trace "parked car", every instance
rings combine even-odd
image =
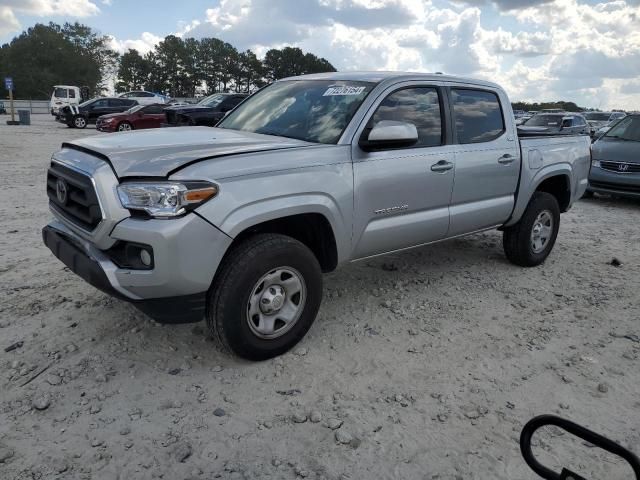
[[[528,120],[522,125],[517,128],[523,134],[589,134],[589,128],[584,117],[578,114],[562,113],[553,113],[549,114],[543,113],[539,113]]]
[[[153,128],[159,128],[165,120],[164,108],[167,107],[163,104],[152,104],[150,105],[137,105],[121,113],[115,113],[104,115],[98,118],[96,122],[96,129],[103,132],[107,132],[126,131]]]
[[[192,126],[196,125],[203,126],[215,126],[224,116],[227,112],[231,110],[248,96],[248,94],[238,93],[219,93],[206,97],[196,104],[170,107],[165,110],[166,118],[166,123],[170,126]]]
[[[6,114],[7,112],[5,107],[4,102],[0,101],[0,114]]]
[[[225,117],[216,129],[195,127],[140,131],[123,135],[77,138],[53,155],[47,178],[47,191],[54,220],[42,230],[44,242],[61,261],[93,286],[132,303],[161,322],[199,321],[205,317],[211,330],[230,350],[247,359],[266,359],[287,351],[305,335],[316,317],[322,297],[322,274],[353,261],[490,229],[502,228],[505,254],[510,261],[525,268],[540,265],[553,250],[562,214],[585,192],[590,161],[590,138],[578,135],[518,138],[509,100],[504,90],[496,84],[442,75],[381,72],[346,72],[308,75],[279,80],[254,94]]]
[[[620,196],[640,198],[640,115],[629,115],[616,123],[601,137],[592,144],[592,161],[587,192],[587,196],[595,192]]]
[[[593,138],[600,129],[609,126],[613,122],[625,117],[627,113],[621,112],[585,112],[584,116],[588,123],[590,128],[590,133]]]
[[[114,98],[95,98],[76,106],[67,106],[62,108],[55,120],[73,128],[84,128],[89,124],[95,123],[99,117],[107,114],[124,112],[133,106],[137,105],[137,101],[128,99]]]
[[[139,105],[161,104],[168,103],[169,99],[163,95],[151,92],[143,91],[132,91],[118,95],[119,98],[123,98],[137,101]]]
[[[55,85],[50,102],[50,111],[53,116],[57,116],[60,110],[66,106],[79,105],[82,101],[80,88],[75,86],[61,85]]]

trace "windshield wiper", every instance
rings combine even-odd
[[[275,130],[271,130],[265,129],[263,130],[256,130],[255,133],[265,135],[276,136],[285,137],[287,136],[282,134],[282,133]]]
[[[640,140],[623,137],[611,135],[607,135],[607,138],[613,138],[618,139],[624,141],[640,142]]]

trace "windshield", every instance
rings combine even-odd
[[[631,141],[640,141],[640,117],[626,117],[613,126],[605,135],[605,137]]]
[[[585,113],[584,115],[587,121],[608,121],[612,115],[608,113],[595,112]]]
[[[256,133],[293,138],[316,143],[335,144],[366,96],[375,85],[367,82],[318,80],[293,80],[277,82],[256,93],[239,106],[220,123],[219,127]]]
[[[67,98],[67,90],[68,89],[59,87],[54,89],[54,97],[59,98]]]
[[[84,107],[90,104],[99,99],[100,98],[95,98],[88,100],[78,105],[78,107]]]
[[[529,119],[524,125],[530,126],[559,127],[562,122],[563,115],[550,115],[538,114]]]
[[[210,96],[206,97],[200,101],[197,105],[209,107],[215,107],[219,105],[224,100],[225,96],[226,95],[219,94],[215,94]]]

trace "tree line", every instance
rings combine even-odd
[[[170,34],[145,55],[133,49],[120,55],[110,47],[110,38],[80,23],[51,24],[36,24],[0,47],[0,79],[9,76],[14,80],[14,94],[17,98],[46,99],[50,97],[53,85],[73,85],[88,88],[92,96],[105,93],[114,81],[117,92],[142,89],[177,97],[190,97],[224,91],[251,91],[282,77],[336,70],[328,60],[292,47],[268,50],[261,60],[252,50],[240,51],[230,44],[217,38],[185,39]],[[6,98],[8,94],[2,81],[0,85],[0,98]]]
[[[268,50],[263,59],[259,59],[252,50],[238,51],[233,45],[216,38],[204,38],[199,40],[191,38],[183,39],[170,34],[150,52],[143,56],[136,49],[131,49],[122,55],[119,64],[117,90],[132,90],[143,89],[165,93],[173,97],[194,97],[197,93],[209,94],[217,92],[247,92],[263,86],[277,79],[289,76],[330,71],[337,71],[328,61],[311,53],[305,53],[299,48],[288,47]]]
[[[548,109],[560,109],[565,112],[581,112],[588,109],[579,106],[573,102],[560,101],[552,102],[533,103],[520,101],[522,102],[513,102],[512,107],[514,110],[537,111]]]

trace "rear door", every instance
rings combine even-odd
[[[455,155],[455,176],[450,209],[451,221],[448,237],[455,236],[503,224],[510,216],[514,205],[520,170],[520,154],[514,122],[508,121],[506,115],[511,115],[511,110],[506,96],[503,92],[490,89],[461,86],[449,88],[450,102],[454,125],[453,132],[454,142],[457,143]]]
[[[448,115],[444,93],[440,85],[411,83],[389,88],[378,98],[361,124],[352,143],[352,151],[354,178],[354,207],[353,258],[360,258],[432,242],[445,237],[449,226],[449,205],[453,182],[453,146],[448,144],[446,127]],[[362,135],[366,135],[375,124],[383,120],[395,120],[414,124],[418,131],[419,139],[417,144],[404,148],[393,148],[368,152],[359,148],[358,141]]]

